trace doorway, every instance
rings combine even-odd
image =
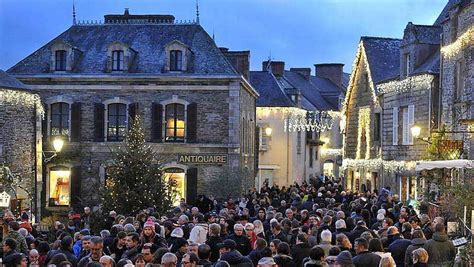
[[[179,168],[168,168],[164,170],[164,173],[165,181],[170,182],[168,181],[173,181],[176,185],[176,190],[177,194],[173,202],[174,207],[175,206],[179,205],[181,200],[186,198],[186,177],[185,172],[183,169]]]

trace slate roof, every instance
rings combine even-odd
[[[257,106],[270,107],[294,107],[295,105],[282,90],[275,77],[270,72],[266,71],[250,71],[250,84],[256,89],[260,96],[257,100]]]
[[[172,75],[168,73],[162,73],[165,62],[165,45],[175,40],[187,45],[192,52],[193,63],[191,72],[195,75],[236,75],[236,72],[217,47],[212,39],[200,25],[194,24],[102,24],[98,25],[74,25],[8,70],[12,74],[34,74],[49,73],[51,53],[50,49],[51,45],[58,41],[63,41],[82,51],[82,58],[79,62],[78,73],[83,74],[104,74],[107,58],[107,46],[116,41],[124,43],[137,52],[134,65],[136,69],[131,73],[122,73],[118,75],[132,75],[137,73],[163,75]],[[174,75],[189,75],[189,73],[171,74]]]
[[[430,56],[427,60],[413,71],[412,74],[425,74],[423,73],[432,74],[439,74],[440,68],[440,51],[438,50]]]
[[[464,0],[449,0],[437,18],[433,25],[438,26],[440,26],[444,20],[448,18],[449,14],[449,10],[455,6],[456,5],[462,2]]]
[[[1,70],[0,71],[0,89],[17,89],[28,90],[25,85],[16,79],[6,73],[5,71]]]
[[[402,41],[401,39],[386,38],[376,37],[363,37],[361,38],[366,53],[368,64],[370,70],[372,81],[376,84],[384,80],[397,76],[399,72],[400,62],[400,45]]]
[[[434,44],[439,45],[441,40],[440,39],[440,35],[442,32],[442,30],[440,26],[418,25],[413,25],[414,29],[415,36],[419,43],[424,44]]]

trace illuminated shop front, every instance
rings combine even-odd
[[[65,167],[55,167],[50,169],[49,178],[49,206],[69,206],[70,202],[70,190],[71,172],[69,168]]]

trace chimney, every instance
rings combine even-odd
[[[326,78],[328,79],[337,85],[342,88],[343,66],[345,65],[341,63],[327,63],[323,64],[315,64],[316,77]]]
[[[220,50],[235,69],[248,80],[249,80],[250,63],[250,51],[229,51],[229,49],[224,47],[219,47]]]
[[[283,76],[284,71],[285,63],[284,61],[271,61],[270,64],[270,69],[272,73],[276,76]],[[268,71],[268,67],[269,61],[263,61],[262,64],[262,70],[264,71]]]
[[[310,79],[311,72],[311,68],[290,68],[290,71],[293,72],[300,74],[305,80],[309,81]]]
[[[129,8],[125,8],[124,15],[125,16],[129,16]]]

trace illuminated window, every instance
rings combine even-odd
[[[112,51],[112,70],[115,71],[122,71],[124,66],[124,52],[121,50],[116,50]]]
[[[66,69],[66,51],[64,50],[59,50],[55,51],[55,70],[58,71],[65,71]]]
[[[183,104],[174,103],[166,105],[166,123],[165,140],[168,142],[184,142],[185,134],[185,107]]]
[[[127,105],[122,103],[112,103],[114,104],[109,104],[107,109],[108,113],[107,134],[107,141],[121,141],[123,140],[127,130]]]
[[[329,177],[333,177],[334,175],[334,163],[328,161],[323,164],[323,171],[324,175],[325,175]]]
[[[175,185],[175,189],[177,193],[173,202],[173,206],[174,204],[176,206],[180,204],[180,200],[182,199],[186,199],[185,175],[184,170],[176,168],[172,168],[170,169],[166,169],[164,175],[165,175],[165,179],[166,183],[171,181]]]
[[[70,177],[71,171],[67,168],[62,167],[58,167],[50,170],[49,181],[49,189],[50,187],[49,193],[50,205],[55,206],[68,206],[70,203]]]
[[[173,50],[171,51],[170,52],[170,71],[181,71],[182,69],[182,51],[178,50]]]
[[[70,110],[69,105],[68,103],[60,102],[59,103],[55,103],[51,104],[51,108],[50,135],[53,136],[68,136],[69,134],[69,114]]]

